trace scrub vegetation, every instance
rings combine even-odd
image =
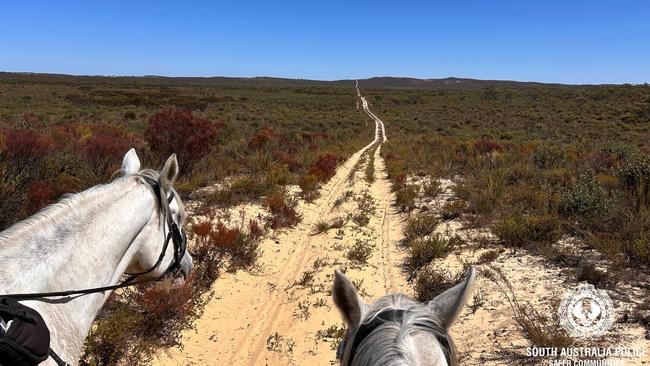
[[[120,167],[122,156],[134,146],[144,163],[154,168],[173,152],[177,153],[182,172],[176,186],[185,199],[193,198],[221,208],[246,202],[260,202],[270,213],[269,222],[252,221],[233,227],[211,222],[192,222],[187,229],[195,268],[185,287],[171,292],[152,286],[143,286],[114,293],[98,318],[87,340],[81,363],[85,365],[148,364],[158,348],[180,345],[180,336],[201,314],[212,284],[221,272],[253,267],[259,254],[258,245],[265,230],[294,226],[300,219],[295,198],[287,193],[287,186],[299,186],[302,198],[314,199],[318,186],[333,177],[337,165],[372,138],[364,112],[357,110],[354,88],[319,83],[276,80],[149,78],[119,78],[0,73],[0,230],[54,202],[65,193],[81,191],[93,185],[109,182]],[[220,188],[207,195],[194,196],[197,189],[219,183]]]
[[[587,245],[600,251],[616,263],[626,266],[646,265],[650,263],[650,144],[650,85],[594,86],[569,86],[501,83],[496,86],[485,85],[451,89],[365,89],[364,94],[372,105],[373,111],[383,118],[390,133],[389,140],[381,150],[398,197],[398,205],[407,212],[413,205],[417,189],[407,182],[407,176],[425,176],[453,178],[458,182],[454,192],[462,201],[447,204],[443,209],[443,219],[458,217],[465,212],[475,225],[488,225],[506,247],[545,251],[565,235],[581,238]]]

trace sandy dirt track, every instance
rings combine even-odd
[[[381,296],[389,292],[408,292],[406,280],[401,271],[402,255],[397,245],[401,237],[403,218],[395,212],[392,203],[394,199],[376,143],[387,141],[382,121],[372,114],[365,99],[359,95],[364,109],[375,122],[375,139],[354,154],[338,168],[335,176],[321,189],[319,198],[312,203],[301,203],[299,208],[304,220],[296,227],[279,233],[273,238],[266,238],[261,245],[262,254],[257,269],[251,272],[224,273],[213,285],[215,296],[206,307],[204,315],[196,322],[196,329],[183,334],[184,349],[173,349],[162,353],[155,363],[161,365],[329,365],[335,361],[335,346],[333,339],[318,333],[329,329],[341,329],[342,321],[331,299],[330,292],[334,269],[346,268],[348,276],[359,283],[362,292],[368,300]],[[356,266],[346,258],[346,252],[357,242],[372,246],[374,251],[367,264]],[[362,197],[375,208],[366,225],[359,225],[349,218],[356,213]],[[346,224],[341,228],[314,235],[314,227],[320,220],[333,221],[340,218],[346,220]],[[372,153],[375,160],[375,180],[371,185],[365,178],[365,167]]]
[[[339,167],[335,175],[320,191],[320,197],[312,203],[301,203],[299,207],[303,220],[297,227],[274,234],[261,243],[262,254],[256,270],[222,274],[213,286],[214,296],[206,307],[204,315],[196,322],[196,329],[183,333],[183,349],[164,350],[154,362],[158,365],[334,365],[336,344],[333,334],[343,329],[342,321],[331,299],[330,292],[334,269],[344,269],[367,303],[390,292],[413,293],[402,269],[404,249],[398,247],[406,218],[393,207],[394,197],[380,154],[381,144],[387,140],[384,124],[369,108],[368,102],[356,89],[364,111],[375,123],[375,139],[353,155]],[[430,265],[454,273],[462,271],[463,265],[476,263],[487,250],[500,253],[491,264],[476,265],[480,271],[496,266],[508,278],[517,297],[543,312],[554,316],[553,300],[577,284],[566,270],[524,251],[510,252],[500,247],[486,228],[469,228],[462,217],[439,224],[437,231],[443,236],[460,235],[466,242],[445,258],[437,259]],[[494,283],[479,275],[476,288],[477,293],[450,332],[458,347],[460,363],[465,366],[531,365],[548,364],[524,356],[528,341],[514,320],[512,308]],[[633,347],[649,347],[644,329],[636,323],[615,323],[610,344]],[[453,194],[454,179],[440,179],[442,192],[433,199],[417,202],[417,209],[439,214],[444,203],[459,199]],[[355,264],[346,257],[349,249],[360,244],[372,247],[372,254],[365,265]],[[345,226],[314,235],[315,225],[321,221],[333,222],[342,219]],[[360,212],[362,204],[369,213],[368,224],[360,224],[351,219]],[[374,181],[370,184],[366,178],[366,164],[374,158]],[[636,301],[620,299],[613,293],[619,313]],[[625,359],[625,365],[650,365],[650,358]],[[632,288],[631,293],[641,292],[640,288]],[[426,181],[410,181],[423,186]]]

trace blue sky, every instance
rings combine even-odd
[[[17,1],[1,1],[0,8],[0,70],[105,75],[232,76],[269,76],[328,80],[380,76],[405,76],[425,78],[462,77],[572,83],[633,83],[650,82],[650,1],[554,1],[389,1],[236,1]]]

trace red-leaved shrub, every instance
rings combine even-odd
[[[94,135],[84,141],[83,146],[85,157],[94,171],[98,174],[103,174],[108,171],[112,171],[119,167],[123,156],[132,146],[130,142],[124,138],[116,137],[112,135]]]
[[[178,154],[178,158],[182,170],[189,170],[202,158],[207,155],[216,141],[220,125],[206,119],[194,116],[190,110],[180,109],[167,109],[157,113],[149,119],[149,124],[144,136],[150,147],[151,151],[158,155],[158,159],[162,161],[174,152]]]
[[[57,197],[59,193],[57,188],[54,182],[50,180],[44,180],[40,181],[37,181],[30,184],[28,190],[27,194],[28,204],[28,210],[30,213],[34,212],[47,205],[53,202]]]
[[[297,202],[293,199],[289,198],[284,191],[277,191],[277,192],[266,197],[263,203],[268,208],[272,215],[269,222],[269,226],[274,229],[288,227],[292,227],[300,221],[300,216],[296,210]]]
[[[317,157],[315,161],[311,166],[309,172],[314,175],[318,177],[321,181],[325,181],[331,178],[335,174],[337,162],[337,157],[333,154],[329,153],[325,153]]]
[[[271,129],[267,127],[262,127],[253,135],[248,145],[248,149],[258,149],[264,146],[271,141],[277,139],[278,135]]]
[[[296,158],[288,153],[280,150],[276,150],[273,155],[278,162],[287,166],[288,170],[292,172],[298,172],[301,167],[300,161],[299,163]]]
[[[488,139],[482,138],[484,139],[478,139],[473,142],[472,147],[475,153],[482,154],[487,154],[496,151],[502,151],[503,147],[495,141]]]
[[[21,130],[14,129],[4,131],[4,143],[5,153],[8,158],[18,161],[25,162],[35,161],[44,157],[52,151],[54,145],[52,141],[34,131],[28,130]]]

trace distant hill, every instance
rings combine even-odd
[[[374,77],[369,79],[359,80],[360,85],[367,87],[390,88],[406,88],[429,89],[473,89],[482,88],[490,85],[508,87],[525,87],[534,86],[553,85],[558,86],[563,84],[550,84],[534,82],[527,82],[500,80],[483,80],[464,78],[457,78],[453,77],[437,79],[424,79],[397,77]]]
[[[352,79],[345,80],[327,81],[265,77],[242,78],[238,77],[170,77],[150,75],[144,76],[77,76],[61,74],[29,73],[0,72],[0,82],[9,83],[17,82],[24,83],[37,83],[74,84],[97,83],[135,85],[167,85],[208,86],[212,85],[219,86],[267,86],[271,87],[286,86],[316,86],[331,87],[335,86],[352,87],[356,81]],[[399,77],[375,77],[366,79],[359,79],[359,86],[367,88],[444,89],[479,89],[489,85],[505,87],[556,86],[561,86],[565,84],[555,84],[499,80],[483,80],[453,77],[437,79],[423,79]]]

